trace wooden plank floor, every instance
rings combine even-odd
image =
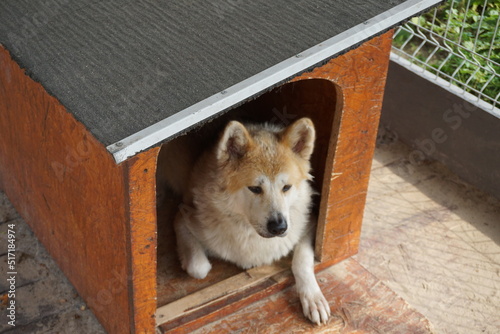
[[[403,146],[382,141],[376,151],[365,213],[360,253],[352,259],[319,274],[320,282],[329,296],[335,316],[327,328],[318,327],[314,332],[377,333],[378,328],[372,324],[387,324],[388,317],[377,318],[377,307],[367,303],[369,297],[375,298],[380,294],[394,297],[380,300],[377,306],[382,309],[392,303],[401,307],[395,310],[401,315],[416,315],[410,322],[428,331],[426,321],[417,312],[429,320],[436,333],[500,333],[498,310],[500,303],[500,207],[499,201],[464,184],[438,164],[414,166],[408,162],[409,150]],[[0,333],[105,333],[97,321],[22,220],[10,205],[4,194],[0,194]],[[236,314],[241,320],[240,332],[258,332],[276,325],[277,315],[286,315],[290,331],[310,333],[313,329],[300,314],[300,306],[293,290],[289,289],[252,305]],[[16,291],[17,311],[17,325],[14,329],[6,324],[6,247],[7,223],[16,224],[18,267],[18,278]],[[218,322],[221,329],[235,329],[235,322],[226,317]],[[362,322],[357,315],[362,309],[372,316]],[[398,327],[384,327],[383,333],[398,333]],[[199,333],[211,332],[213,325],[198,329]],[[356,291],[367,291],[366,295],[356,296]],[[358,287],[353,290],[346,289],[346,284]],[[267,311],[263,312],[259,306],[265,304]],[[388,288],[396,293],[391,295]]]
[[[353,259],[348,259],[319,273],[317,277],[327,300],[329,300],[333,315],[328,324],[324,326],[314,326],[302,316],[300,301],[294,289],[290,288],[253,304],[227,317],[205,326],[195,331],[185,331],[181,329],[175,333],[211,334],[250,333],[280,334],[285,333],[384,333],[417,334],[432,333],[431,326],[427,319],[411,307],[384,284]]]

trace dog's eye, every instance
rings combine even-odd
[[[282,189],[283,192],[286,192],[291,189],[292,185],[285,185]]]
[[[256,194],[260,194],[264,191],[263,190],[260,186],[249,186],[248,188],[252,193]]]

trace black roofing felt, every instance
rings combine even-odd
[[[151,0],[105,1],[83,0],[0,0],[0,41],[32,78],[39,82],[54,96],[105,145],[114,143],[171,115],[369,19],[405,1],[401,0],[251,0],[175,0],[167,1]]]

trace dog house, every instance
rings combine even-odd
[[[368,180],[385,82],[392,36],[390,28],[440,2],[436,0],[358,1],[311,0],[294,4],[286,1],[144,1],[140,2],[106,1],[53,2],[9,0],[0,3],[0,186],[109,333],[144,333],[197,327],[245,306],[264,295],[278,291],[292,282],[285,262],[244,272],[227,263],[216,262],[207,280],[191,280],[180,270],[168,217],[156,206],[156,167],[162,144],[220,116],[230,118],[233,112],[245,112],[260,120],[286,123],[301,115],[313,118],[318,135],[313,161],[316,189],[320,193],[316,205],[318,227],[315,246],[318,271],[357,253]]]

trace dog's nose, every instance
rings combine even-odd
[[[278,214],[277,216],[270,219],[267,224],[267,228],[270,233],[275,236],[277,236],[281,235],[285,233],[287,229],[287,222],[285,218],[284,218],[282,214]]]

